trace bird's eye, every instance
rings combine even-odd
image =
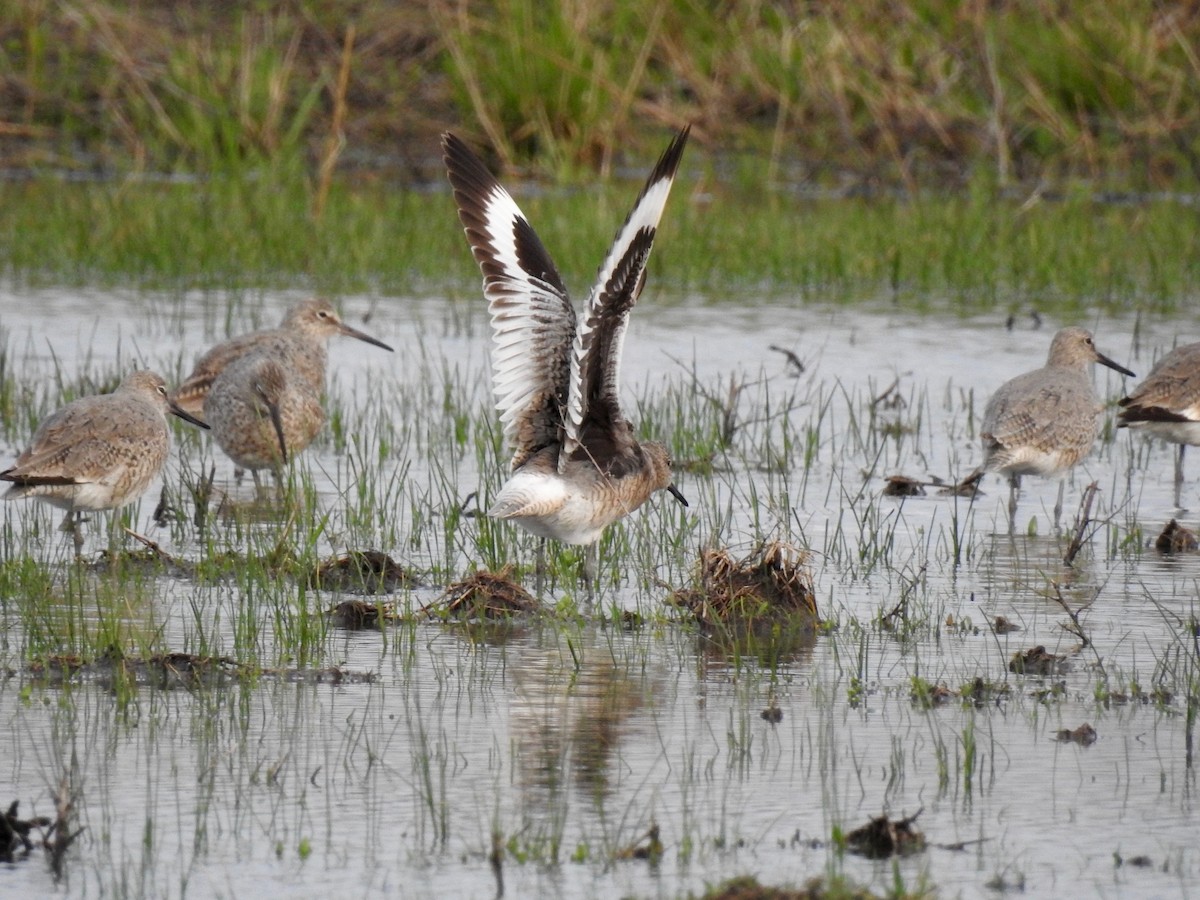
[[[156,390],[160,394],[166,397],[167,393],[165,385],[159,385]]]

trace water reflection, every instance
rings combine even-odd
[[[570,785],[602,807],[611,790],[610,773],[620,744],[629,731],[631,716],[641,708],[648,686],[619,665],[602,643],[589,643],[580,647],[569,648],[557,645],[526,649],[512,661],[513,682],[509,702],[511,738],[525,804],[530,815],[542,816]]]

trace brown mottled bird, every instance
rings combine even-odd
[[[993,394],[986,407],[981,430],[985,458],[975,475],[990,471],[1008,475],[1010,482],[1010,527],[1015,517],[1016,496],[1022,474],[1055,475],[1070,469],[1089,453],[1099,430],[1098,416],[1102,408],[1092,383],[1091,366],[1097,362],[1125,375],[1132,376],[1132,372],[1097,351],[1091,333],[1080,327],[1067,327],[1053,337],[1046,365],[1008,381]],[[1061,514],[1062,485],[1055,512],[1056,524]]]
[[[1119,401],[1118,427],[1136,427],[1155,437],[1180,445],[1175,463],[1175,506],[1180,507],[1183,481],[1183,459],[1187,445],[1200,445],[1200,343],[1191,343],[1177,348],[1163,357],[1152,369],[1143,382],[1129,395]]]
[[[280,371],[270,373],[261,383],[282,382],[288,387],[277,398],[289,438],[285,457],[292,458],[310,444],[325,420],[320,402],[325,386],[328,339],[335,335],[346,335],[392,352],[391,346],[343,323],[328,300],[314,298],[303,301],[288,311],[279,327],[239,336],[214,346],[198,360],[193,371],[174,393],[174,399],[183,409],[196,416],[209,416],[208,405],[210,394],[228,369],[247,357],[269,358],[280,365]],[[248,399],[245,368],[241,368],[239,377],[226,379],[220,408],[224,416],[220,427],[214,429],[218,442],[239,467],[250,468],[258,485],[258,471],[266,467],[278,472],[277,462],[264,462],[260,451],[251,449],[260,445],[256,432],[238,437],[235,431],[241,421],[230,398],[237,395]],[[229,447],[243,445],[247,458],[258,459],[259,464],[243,465]]]
[[[37,429],[28,448],[22,452],[12,466],[0,473],[0,480],[13,483],[4,496],[10,500],[30,497],[68,511],[62,529],[73,534],[76,556],[81,552],[83,539],[79,524],[81,511],[113,510],[137,500],[161,472],[169,452],[170,438],[166,418],[168,412],[201,427],[209,427],[171,401],[163,378],[144,369],[127,375],[113,393],[79,398],[46,418]]]

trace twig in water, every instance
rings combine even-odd
[[[1091,606],[1091,602],[1077,610],[1073,610],[1062,596],[1060,585],[1054,584],[1054,598],[1067,614],[1072,622],[1070,626],[1064,624],[1060,626],[1069,633],[1077,637],[1081,642],[1081,647],[1090,647],[1095,655],[1097,667],[1101,672],[1105,672],[1102,658],[1085,632],[1079,618],[1080,614]]]
[[[1091,522],[1090,514],[1094,499],[1099,489],[1097,482],[1093,482],[1085,489],[1081,504],[1080,514],[1077,518],[1074,534],[1064,558],[1064,565],[1072,567],[1075,558],[1082,548],[1089,535],[1084,536]]]
[[[796,375],[803,374],[806,370],[805,365],[795,352],[780,346],[773,344],[769,346],[769,350],[783,354],[788,362],[795,370]]]
[[[44,840],[44,845],[51,853],[51,867],[56,880],[61,879],[64,858],[67,850],[84,829],[83,825],[71,833],[70,822],[74,808],[76,797],[70,788],[69,778],[65,776],[60,780],[55,800],[56,808],[56,817]]]
[[[499,829],[494,829],[492,833],[492,848],[489,857],[489,862],[495,877],[497,886],[496,900],[501,900],[505,894],[503,875],[503,869],[504,845],[503,836]]]

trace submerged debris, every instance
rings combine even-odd
[[[703,550],[700,557],[699,588],[676,591],[667,598],[668,602],[691,612],[702,625],[710,627],[734,623],[751,626],[776,624],[781,622],[798,623],[811,630],[820,625],[810,573],[807,568],[808,553],[788,543],[772,540],[761,545],[745,559],[735,560],[730,552],[724,548]]]
[[[986,682],[980,677],[976,677],[973,681],[963,686],[960,691],[960,695],[964,701],[968,701],[977,707],[992,703],[996,703],[1008,696],[1011,691],[1010,686],[1002,682]]]
[[[27,856],[34,848],[34,844],[29,835],[33,828],[45,829],[53,823],[47,817],[34,817],[25,821],[19,818],[19,801],[13,801],[6,812],[0,815],[0,862],[12,862],[19,849]]]
[[[993,632],[998,635],[1010,634],[1021,630],[1021,627],[1012,622],[1003,616],[998,615],[993,618],[991,623]]]
[[[891,820],[885,815],[873,819],[866,825],[853,830],[846,835],[846,843],[850,850],[872,859],[882,859],[897,855],[906,855],[924,850],[926,843],[924,835],[912,825],[923,811],[919,810],[913,816],[903,819]]]
[[[60,686],[74,679],[90,679],[106,685],[133,687],[142,686],[161,689],[221,687],[237,682],[261,678],[274,678],[291,682],[336,683],[366,683],[374,680],[374,674],[353,672],[336,667],[324,669],[298,668],[260,668],[239,663],[227,657],[202,656],[179,652],[171,652],[143,657],[128,656],[116,649],[111,649],[90,660],[74,656],[54,656],[31,662],[26,669],[29,674],[52,686]]]
[[[1043,645],[1038,645],[1032,649],[1014,654],[1008,666],[1009,670],[1016,674],[1025,674],[1042,676],[1060,674],[1070,668],[1066,656],[1049,653]]]
[[[664,852],[664,847],[661,841],[659,826],[652,823],[645,835],[634,844],[617,850],[613,856],[617,859],[642,859],[647,860],[653,864],[660,861]]]
[[[919,678],[914,678],[910,693],[911,701],[918,706],[926,709],[942,706],[949,702],[958,698],[960,695],[943,683],[933,684]]]
[[[959,482],[948,485],[939,490],[939,495],[974,498],[982,494],[980,488],[985,472],[981,469],[977,469]]]
[[[1195,551],[1200,548],[1200,544],[1195,533],[1178,523],[1176,519],[1172,518],[1163,529],[1155,541],[1154,545],[1156,550],[1164,554],[1174,554]]]
[[[892,475],[885,478],[885,485],[882,492],[883,496],[896,497],[905,497],[924,496],[926,483],[904,475]]]
[[[1055,739],[1060,742],[1069,742],[1076,743],[1082,746],[1089,746],[1095,742],[1098,738],[1097,731],[1088,723],[1084,723],[1077,728],[1072,730],[1065,729],[1059,730],[1056,734]]]
[[[142,550],[102,550],[96,560],[88,566],[92,571],[98,573],[113,573],[136,570],[145,571],[156,574],[163,573],[178,577],[195,577],[197,567],[192,563],[174,556],[163,550],[157,542],[128,528],[124,528],[125,533],[144,545]]]
[[[359,599],[341,601],[326,611],[331,623],[336,627],[352,630],[377,629],[399,619],[393,604],[373,603]]]
[[[855,888],[835,880],[828,882],[818,878],[811,879],[801,888],[771,886],[762,884],[753,876],[738,876],[710,889],[700,896],[700,900],[819,900],[832,896],[843,897],[847,900],[871,900],[878,896],[863,888]]]
[[[335,592],[369,594],[390,593],[398,589],[412,586],[415,581],[411,574],[387,554],[376,550],[353,550],[320,563],[310,577],[310,585],[322,590]]]
[[[520,583],[513,579],[511,566],[506,566],[498,572],[479,570],[468,578],[451,585],[428,609],[444,603],[444,612],[449,616],[462,619],[485,619],[506,618],[516,615],[537,613],[540,609],[538,602]]]

